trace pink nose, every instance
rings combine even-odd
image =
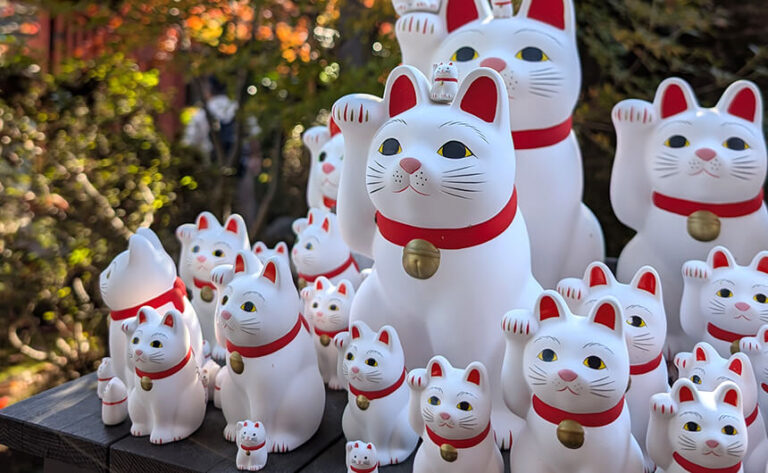
[[[329,174],[335,170],[335,167],[330,163],[324,163],[322,166],[322,170],[325,174]]]
[[[138,356],[141,356],[143,353],[143,351],[141,350],[135,350],[135,354]]]
[[[712,448],[716,448],[719,444],[719,442],[715,440],[708,440],[705,442],[708,447]]]
[[[197,256],[197,261],[201,262],[201,263],[206,261],[206,257],[202,255],[198,255],[200,256]]]
[[[323,317],[323,313],[320,311],[319,311],[314,314],[318,317]]]
[[[221,313],[222,318],[226,320],[229,320],[232,316],[233,315],[229,312],[225,310],[224,309]]]
[[[359,368],[357,367],[353,367],[352,366],[351,371],[356,374],[359,373]]]
[[[705,161],[709,161],[715,158],[716,156],[716,151],[710,148],[701,148],[697,150],[696,149],[695,153],[700,159]]]
[[[450,414],[449,414],[445,412],[441,412],[439,415],[441,419],[446,420],[450,419],[451,418]]]
[[[750,305],[748,303],[742,302],[737,302],[737,303],[733,305],[740,311],[746,311],[750,309]]]
[[[414,158],[402,158],[399,163],[400,167],[404,170],[409,174],[412,174],[418,170],[421,166],[421,162]]]
[[[487,58],[481,61],[480,66],[483,67],[488,67],[495,70],[499,72],[503,71],[506,67],[506,62],[500,58],[490,57],[492,58]]]
[[[558,372],[558,374],[563,381],[570,382],[574,380],[578,377],[577,373],[571,370],[567,369],[563,369]]]

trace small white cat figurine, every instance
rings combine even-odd
[[[109,381],[115,376],[114,370],[112,364],[111,357],[103,357],[102,360],[97,369],[97,396],[102,400],[104,389]]]
[[[236,466],[238,470],[257,471],[261,470],[266,465],[268,456],[266,431],[262,423],[258,421],[245,420],[237,422],[237,438],[236,442],[238,449],[236,460]]]
[[[302,307],[287,263],[283,258],[275,257],[268,260],[261,273],[252,273],[248,270],[250,250],[239,252],[235,259],[233,279],[226,285],[217,287],[222,293],[220,316],[225,334],[228,354],[226,368],[222,368],[217,376],[223,413],[227,421],[223,436],[230,441],[236,440],[236,422],[246,419],[260,419],[268,433],[268,452],[285,452],[293,450],[308,440],[319,428],[325,405],[325,390],[307,323],[300,311]]]
[[[764,418],[766,425],[768,425],[768,324],[762,326],[755,337],[750,337],[742,338],[740,344],[741,352],[745,353],[750,359],[758,385],[758,398],[761,412]]]
[[[211,346],[213,359],[221,361],[225,355],[223,335],[219,334],[215,318],[217,300],[216,287],[211,281],[211,272],[217,265],[232,264],[237,251],[250,249],[246,225],[242,217],[236,214],[231,215],[222,226],[211,212],[203,212],[197,216],[196,224],[183,224],[177,228],[176,235],[181,244],[181,252],[179,264],[179,273],[187,276],[186,283],[192,293],[192,303],[199,317],[203,332],[203,337]]]
[[[127,389],[124,383],[118,377],[113,377],[105,386],[101,397],[102,403],[102,409],[101,413],[102,421],[105,425],[116,425],[122,422],[128,417],[127,402]]]
[[[620,253],[617,274],[619,280],[628,280],[641,265],[652,265],[659,273],[664,287],[666,312],[669,316],[667,343],[672,353],[689,349],[700,337],[688,338],[678,316],[683,286],[681,268],[687,260],[703,260],[715,245],[725,245],[738,261],[746,261],[768,246],[768,212],[763,201],[763,186],[766,176],[766,146],[762,128],[763,105],[757,86],[750,81],[737,81],[730,85],[714,108],[700,107],[690,86],[680,78],[670,78],[663,81],[657,90],[653,103],[635,99],[624,100],[613,107],[612,118],[617,136],[617,144],[611,179],[611,203],[618,220],[638,232]]]
[[[607,296],[594,303],[587,316],[573,315],[560,295],[554,291],[544,291],[538,300],[534,312],[514,309],[503,317],[502,328],[508,338],[502,377],[506,402],[515,414],[526,417],[526,426],[514,442],[510,453],[511,473],[554,473],[574,471],[596,473],[642,473],[644,469],[643,453],[631,432],[630,415],[623,396],[629,383],[630,367],[622,306],[617,299]]]
[[[496,19],[512,18],[514,15],[513,4],[513,0],[491,0],[493,18]]]
[[[165,444],[186,438],[199,428],[203,421],[206,409],[205,391],[196,361],[193,357],[189,341],[189,334],[180,312],[171,308],[162,316],[154,309],[148,306],[141,308],[137,316],[136,329],[132,331],[129,353],[135,364],[134,385],[128,393],[128,412],[132,423],[131,434],[135,436],[149,435],[152,444]]]
[[[712,391],[700,391],[689,379],[681,378],[676,381],[669,393],[659,393],[653,396],[650,407],[650,420],[646,447],[661,472],[669,473],[743,473],[742,460],[747,450],[747,430],[742,409],[742,395],[737,385],[729,381],[722,382]]]
[[[692,260],[685,263],[682,270],[684,282],[682,299],[680,306],[680,321],[684,331],[692,341],[704,340],[714,347],[721,356],[729,356],[732,347],[741,338],[754,336],[762,325],[768,323],[768,251],[762,251],[755,256],[749,266],[740,266],[726,247],[716,246],[710,251],[706,261]]]
[[[342,426],[346,439],[360,439],[377,445],[379,462],[383,466],[405,461],[414,450],[418,441],[418,436],[409,425],[407,408],[409,393],[405,380],[406,375],[404,356],[397,332],[390,326],[384,326],[377,332],[370,329],[365,323],[358,321],[351,324],[350,332],[344,332],[335,336],[334,343],[342,357],[341,371],[348,388],[348,403],[343,413]]]
[[[465,369],[454,368],[443,356],[435,356],[429,362],[426,369],[421,368],[412,370],[408,375],[408,385],[411,391],[409,410],[409,417],[412,427],[421,434],[422,441],[414,460],[414,473],[472,472],[483,473],[502,473],[504,468],[501,454],[493,437],[491,418],[492,394],[487,372],[482,363],[473,362]]]
[[[346,445],[346,461],[347,473],[379,473],[376,447],[371,443],[367,443],[357,440],[355,441],[348,441]]]
[[[314,282],[319,276],[324,276],[336,284],[343,279],[349,280],[355,288],[359,286],[361,279],[359,267],[343,238],[337,224],[336,215],[319,209],[310,209],[306,218],[299,218],[293,222],[293,229],[297,237],[291,253],[291,257],[300,279],[309,284]]]
[[[270,258],[274,256],[280,256],[288,260],[289,256],[288,246],[285,242],[281,241],[277,243],[273,249],[269,249],[262,241],[258,241],[252,246],[252,251],[259,259],[263,264]]]
[[[221,367],[215,360],[208,360],[201,369],[201,376],[203,383],[206,388],[206,402],[214,402],[215,407],[221,408],[220,401],[217,405],[216,396],[216,390],[215,381]]]
[[[310,208],[317,208],[329,211],[334,210],[337,203],[338,191],[344,156],[344,138],[332,117],[327,127],[323,126],[318,126],[310,128],[302,135],[303,144],[310,150],[310,157],[311,161],[307,186],[307,203]]]
[[[742,353],[737,353],[727,358],[722,358],[711,345],[705,342],[697,343],[692,352],[686,352],[678,353],[674,361],[678,369],[681,378],[688,378],[696,385],[699,390],[711,391],[724,381],[732,381],[738,386],[741,392],[748,438],[748,447],[744,462],[744,472],[749,473],[762,473],[763,467],[768,461],[768,437],[764,420],[760,414],[758,399],[758,385],[748,356]]]
[[[189,332],[191,346],[198,365],[204,361],[202,333],[196,312],[187,297],[185,285],[177,275],[174,262],[162,247],[158,237],[149,228],[140,228],[129,239],[128,249],[115,257],[110,264],[100,275],[100,290],[103,301],[111,309],[108,329],[111,364],[114,374],[121,379],[129,390],[133,385],[133,369],[127,358],[126,330],[123,325],[133,322],[141,306],[150,306],[163,313],[170,308],[174,308],[183,313],[183,319]]]
[[[563,296],[572,312],[586,315],[597,301],[607,296],[614,296],[623,308],[625,335],[627,339],[630,361],[630,387],[626,394],[627,404],[629,408],[633,434],[642,448],[645,444],[648,421],[648,407],[650,398],[654,394],[668,391],[668,375],[666,361],[663,351],[667,325],[662,294],[661,280],[655,270],[648,266],[640,268],[629,284],[618,283],[606,265],[601,262],[594,262],[587,267],[583,279],[570,278],[562,280],[557,287],[557,291]],[[650,458],[645,454],[646,470],[652,471]]]
[[[344,389],[346,384],[339,377],[339,352],[333,344],[334,337],[340,333],[348,331],[349,323],[349,312],[354,295],[354,288],[348,280],[341,280],[338,285],[334,285],[326,278],[322,276],[315,280],[312,300],[309,306],[309,316],[312,323],[314,344],[317,351],[318,360],[320,371],[324,381],[330,389],[337,390]]]
[[[432,86],[430,92],[430,97],[432,101],[439,103],[451,103],[455,97],[458,91],[458,81],[459,77],[457,68],[452,61],[446,62],[442,62],[433,66],[432,81]]]

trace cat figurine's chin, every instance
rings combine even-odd
[[[307,187],[307,203],[310,208],[318,208],[328,211],[335,210],[340,179],[344,161],[344,138],[334,120],[331,118],[327,127],[319,126],[309,128],[302,136],[303,143],[310,150],[310,166]]]

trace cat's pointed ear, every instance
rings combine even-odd
[[[346,279],[341,280],[337,286],[336,292],[346,298],[350,299],[354,296],[355,292],[354,287],[350,281]]]
[[[199,214],[196,220],[196,226],[198,231],[219,228],[221,227],[218,221],[214,215],[211,212],[205,211]]]
[[[527,18],[539,21],[553,27],[570,33],[575,34],[576,30],[575,9],[572,0],[523,0],[519,9],[517,16],[521,18]]]
[[[324,276],[320,276],[315,280],[314,287],[316,291],[323,291],[327,289],[328,287],[332,285],[330,280],[326,277]]]
[[[659,116],[663,119],[694,109],[698,107],[696,99],[692,89],[688,83],[682,79],[674,77],[663,81],[658,88],[654,100],[654,104]]]
[[[699,342],[694,346],[693,353],[696,362],[708,363],[710,361],[719,357],[719,353],[709,343],[705,342]]]
[[[304,144],[310,151],[313,157],[316,157],[320,152],[323,146],[330,140],[331,136],[329,128],[324,126],[315,126],[306,130],[302,136],[302,140]]]
[[[735,408],[741,412],[743,400],[742,393],[737,384],[731,381],[725,381],[719,385],[714,391],[715,400],[717,404],[726,404]]]
[[[129,258],[129,264],[134,264],[140,266],[150,264],[155,261],[156,251],[157,251],[150,241],[140,234],[135,234],[130,237],[128,246]]]
[[[337,123],[335,121],[333,117],[331,116],[328,123],[328,128],[330,135],[331,138],[337,136],[335,135],[341,134],[341,130]]]
[[[609,295],[597,302],[590,311],[588,317],[591,323],[607,328],[613,333],[618,335],[623,336],[623,310],[617,299]]]
[[[554,320],[567,317],[568,311],[567,305],[560,294],[551,290],[545,290],[539,297],[536,303],[534,311],[534,315],[539,322],[544,322],[550,320]]]
[[[361,321],[356,321],[351,324],[350,332],[352,340],[355,340],[367,335],[372,332],[368,325]]]
[[[658,300],[662,300],[662,288],[659,275],[653,267],[649,266],[643,266],[635,274],[630,284],[634,288],[648,293]]]
[[[602,262],[597,261],[590,264],[585,271],[584,277],[584,281],[590,288],[598,286],[611,286],[615,280],[609,268]]]
[[[139,309],[137,316],[138,325],[142,325],[142,324],[157,320],[159,316],[155,309],[150,306],[144,306]]]
[[[331,232],[331,224],[329,216],[326,216],[323,220],[322,224],[321,225],[321,229],[326,233],[330,234]]]
[[[671,389],[670,394],[674,401],[679,404],[690,402],[699,402],[699,394],[694,384],[687,378],[679,378],[674,384]]]
[[[265,243],[261,241],[257,241],[253,246],[252,248],[252,252],[257,255],[259,255],[266,251],[268,248]]]
[[[154,231],[153,232],[150,228],[142,227],[136,230],[136,234],[140,235],[149,241],[155,249],[161,251],[165,252],[165,251],[159,238]]]
[[[745,376],[750,376],[754,373],[752,370],[752,365],[748,355],[739,352],[732,355],[728,360],[728,369],[740,377]]]
[[[728,249],[722,246],[716,246],[708,253],[707,264],[713,269],[721,268],[725,267],[732,268],[736,265],[734,258]]]
[[[297,235],[301,234],[310,224],[308,218],[302,218],[304,217],[293,220],[292,227],[293,232]]]
[[[423,74],[417,69],[411,66],[398,66],[392,72],[388,78],[385,90],[384,101],[389,117],[394,117],[421,104],[429,102],[429,84]]]
[[[247,421],[238,421],[236,425],[238,427],[235,429],[239,432],[243,427],[247,427]]]
[[[448,374],[448,369],[452,368],[450,364],[447,359],[442,356],[437,355],[432,358],[427,365],[427,372],[430,378],[444,378]]]
[[[280,241],[275,247],[274,249],[277,254],[286,255],[288,254],[288,249],[287,245],[284,241]]]
[[[753,82],[745,80],[739,80],[730,85],[723,94],[716,107],[720,112],[725,112],[732,116],[740,118],[762,127],[762,123],[763,105],[760,90]]]
[[[244,219],[238,214],[231,214],[227,219],[225,223],[224,227],[226,231],[235,235],[243,242],[243,247],[248,247],[248,234],[246,225]]]
[[[234,274],[239,274],[244,273],[249,274],[251,269],[249,259],[245,251],[239,251],[236,255],[234,264],[233,269]]]
[[[275,286],[279,286],[279,276],[278,262],[276,258],[270,258],[265,264],[262,273],[260,277],[270,282]]]
[[[463,26],[474,21],[485,19],[491,15],[491,10],[487,0],[443,0],[441,3],[440,14],[446,26],[448,34]]]
[[[369,450],[373,450],[373,444],[371,443],[367,443],[366,445],[366,449]]]
[[[754,257],[750,265],[750,268],[758,272],[767,273],[768,275],[768,251],[761,251]]]
[[[472,70],[461,83],[456,97],[451,106],[454,109],[471,115],[502,130],[509,130],[509,124],[508,97],[506,87],[499,73],[492,69],[483,67]]]
[[[355,448],[355,441],[348,441],[346,444],[346,452],[349,453]]]
[[[381,328],[377,334],[377,341],[384,345],[391,351],[400,345],[399,337],[396,330],[392,326],[386,325]]]
[[[463,380],[468,383],[473,384],[479,387],[481,391],[485,391],[489,388],[487,371],[484,365],[479,362],[472,362],[466,367]]]
[[[178,310],[174,309],[169,309],[163,317],[162,324],[168,327],[174,331],[177,331],[179,328],[179,324],[182,323],[182,315]]]

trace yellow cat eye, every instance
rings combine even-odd
[[[725,434],[730,436],[738,434],[738,430],[734,427],[731,425],[725,425],[721,430],[721,432]]]
[[[682,148],[690,145],[689,140],[685,137],[681,135],[673,135],[665,141],[664,145],[671,148]]]
[[[739,151],[749,149],[750,147],[743,139],[736,137],[731,137],[726,140],[722,144],[725,148],[733,150],[737,150]]]
[[[460,142],[455,140],[451,140],[440,147],[437,152],[441,156],[451,159],[459,159],[468,157],[473,156],[472,151],[464,144]]]
[[[550,59],[542,50],[536,47],[525,47],[518,52],[514,57],[528,62],[540,62],[549,61]]]
[[[695,422],[688,422],[683,425],[683,429],[687,431],[696,432],[701,431],[701,426]]]
[[[593,355],[588,357],[584,360],[583,364],[588,367],[595,370],[601,370],[606,368],[605,364],[601,358]]]
[[[697,375],[693,375],[692,377],[691,375],[691,381],[695,384],[701,384],[702,382],[702,381],[701,377]]]
[[[350,361],[354,360],[354,356],[353,353],[349,352],[348,352],[346,356],[346,358],[349,362]]]
[[[537,358],[543,361],[548,362],[552,362],[557,360],[558,358],[556,354],[553,350],[549,349],[543,349],[537,356]]]
[[[472,411],[473,407],[470,403],[466,401],[463,401],[458,403],[456,407],[461,410],[464,411]]]
[[[464,62],[470,61],[476,59],[479,55],[477,51],[471,47],[465,46],[456,50],[451,57],[451,61]]]
[[[764,295],[766,294],[759,293],[754,295],[753,299],[757,302],[761,304],[763,304],[767,302],[768,300],[768,296]]]
[[[151,345],[152,348],[161,348],[163,347],[162,343],[158,340],[153,340],[150,345]]]
[[[430,405],[437,406],[441,404],[441,402],[439,398],[435,396],[431,396],[428,400],[428,402]]]
[[[646,326],[644,319],[639,316],[635,316],[637,315],[631,317],[626,320],[626,323],[632,326],[637,328]]]
[[[319,307],[319,304],[317,302],[313,302],[312,304],[312,308],[314,308],[315,309]]]
[[[224,256],[224,254],[223,250],[218,249],[212,252],[215,257],[220,257]]]
[[[378,150],[382,155],[389,156],[401,153],[402,152],[402,148],[398,140],[392,138],[388,138],[382,142]]]
[[[221,302],[222,305],[226,305],[229,299],[227,295],[224,295]]]
[[[138,344],[139,343],[139,339],[138,337],[134,337],[132,340],[133,345],[134,344]]]
[[[256,305],[249,301],[247,301],[240,306],[241,310],[245,311],[246,312],[255,312],[256,310]]]
[[[337,305],[335,304],[331,304],[329,307],[330,310],[334,311],[338,311],[339,309]]]
[[[725,298],[729,298],[733,296],[733,294],[731,290],[726,288],[719,289],[716,293],[717,296]]]
[[[374,367],[378,366],[378,361],[373,358],[369,358],[364,362],[369,366]]]

